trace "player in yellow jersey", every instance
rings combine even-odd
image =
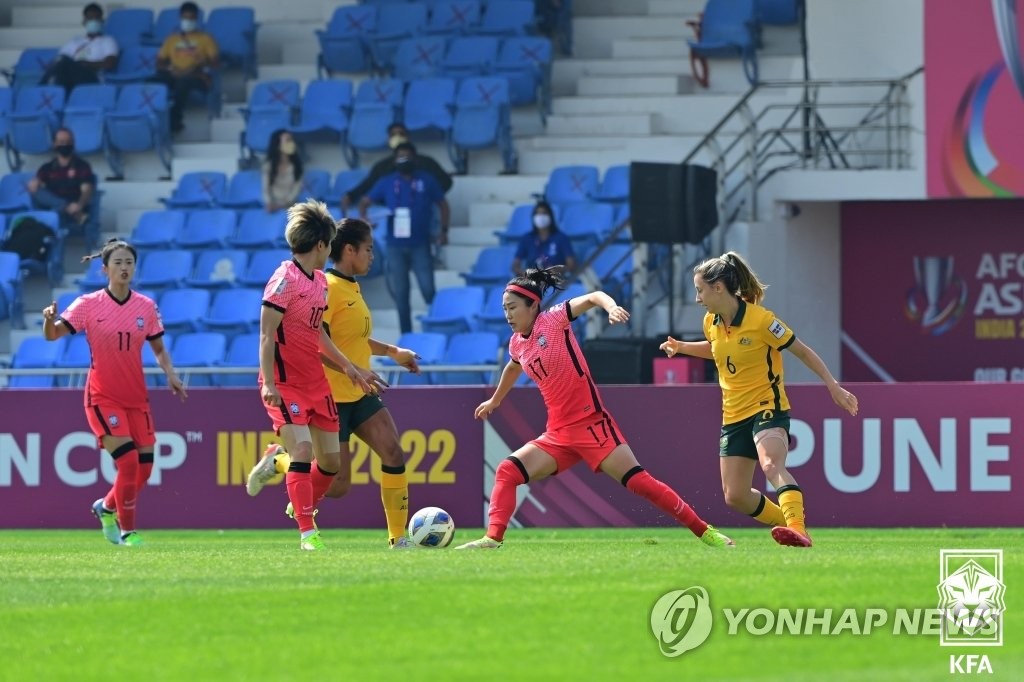
[[[859,411],[857,398],[839,385],[821,358],[769,310],[761,306],[766,287],[739,254],[728,252],[722,256],[706,260],[694,268],[695,300],[707,309],[703,324],[706,341],[686,342],[669,337],[659,346],[669,357],[681,353],[716,361],[722,391],[723,421],[720,443],[720,469],[725,500],[729,506],[773,527],[772,536],[778,544],[809,548],[811,542],[805,523],[802,491],[785,467],[789,444],[790,406],[783,382],[782,350],[789,350],[823,381],[835,403],[853,416]],[[752,486],[754,470],[757,463],[778,494],[778,505]]]
[[[341,466],[325,496],[339,498],[345,495],[351,487],[351,453],[347,444],[353,432],[380,456],[382,464],[381,493],[387,524],[390,545],[398,550],[412,547],[404,533],[408,518],[408,483],[403,452],[395,424],[378,393],[364,394],[344,375],[329,368],[325,369],[340,420]],[[356,366],[369,368],[371,355],[386,356],[413,372],[419,373],[418,356],[412,351],[372,339],[372,318],[355,277],[367,274],[373,262],[373,241],[370,225],[358,219],[345,219],[340,222],[329,256],[335,267],[327,270],[328,300],[323,322],[332,340]],[[247,491],[254,496],[275,474],[287,471],[290,458],[279,445],[272,444],[251,472],[247,482]]]

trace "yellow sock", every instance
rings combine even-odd
[[[387,521],[389,539],[392,543],[405,534],[408,521],[408,479],[403,467],[401,473],[394,473],[383,471],[381,475],[381,497]]]
[[[807,532],[805,525],[805,515],[803,497],[801,489],[795,485],[788,485],[779,489],[778,497],[783,514],[785,518],[786,525],[790,528],[797,531],[806,536]]]
[[[286,453],[282,453],[274,457],[275,469],[277,473],[283,474],[287,473],[291,461],[290,456]]]
[[[786,526],[787,522],[784,514],[782,508],[762,493],[758,510],[751,514],[754,519],[764,524],[771,526]]]

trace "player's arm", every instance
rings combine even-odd
[[[418,362],[421,358],[412,350],[381,342],[371,338],[368,340],[372,355],[378,356],[389,357],[397,364],[405,368],[414,373],[420,373]]]
[[[523,371],[522,366],[517,362],[510,360],[503,369],[502,373],[497,386],[491,398],[479,405],[474,412],[474,416],[479,419],[485,419],[498,407],[519,378]]]
[[[706,340],[691,342],[677,340],[668,335],[667,340],[658,347],[670,358],[677,354],[684,354],[710,360],[714,360],[710,342]]]
[[[627,322],[630,316],[627,310],[620,306],[608,295],[602,291],[594,291],[574,298],[569,301],[569,306],[573,316],[578,317],[592,308],[601,308],[607,312],[610,324]]]
[[[184,401],[187,397],[187,392],[183,383],[175,372],[170,354],[164,344],[162,337],[156,337],[149,340],[150,345],[157,363],[165,373],[168,382],[168,386],[171,390],[173,394],[177,395]]]
[[[800,360],[823,381],[835,403],[852,415],[856,415],[859,409],[858,400],[852,393],[841,387],[821,358],[815,351],[797,338],[787,349]]]
[[[372,370],[360,368],[351,362],[337,347],[331,339],[325,327],[321,326],[319,348],[321,361],[329,367],[347,375],[354,385],[368,394],[375,394],[388,387],[387,382]]]
[[[57,304],[54,300],[50,305],[43,309],[43,332],[46,340],[53,341],[58,339],[71,333],[71,330],[57,314]]]
[[[281,405],[281,398],[276,388],[274,368],[274,337],[284,315],[284,311],[270,305],[264,304],[261,309],[260,324],[259,355],[260,368],[263,379],[263,387],[260,391],[264,401],[273,406]]]

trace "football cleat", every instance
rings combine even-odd
[[[315,530],[307,536],[301,538],[300,543],[300,549],[306,551],[320,551],[326,549],[318,530]]]
[[[91,510],[94,515],[100,523],[103,534],[106,539],[113,544],[121,544],[121,534],[116,512],[107,510],[103,507],[103,497],[93,503]]]
[[[393,550],[410,550],[418,548],[407,536],[402,536],[390,543],[390,548]]]
[[[774,540],[779,544],[784,546],[801,547],[812,547],[811,539],[806,535],[786,526],[778,526],[771,529],[771,534]]]
[[[485,536],[477,540],[460,545],[455,548],[459,550],[466,549],[499,549],[503,544],[503,542],[495,540],[487,536]]]
[[[700,541],[704,544],[713,547],[735,548],[735,542],[713,526],[709,524],[706,530],[700,537]]]
[[[136,531],[132,531],[123,535],[120,540],[120,544],[124,546],[137,547],[142,546],[143,543],[141,538]]]
[[[259,493],[269,480],[274,477],[277,473],[275,468],[274,457],[284,452],[283,446],[275,443],[271,443],[267,447],[261,459],[251,470],[247,479],[246,487],[248,495],[255,496]]]

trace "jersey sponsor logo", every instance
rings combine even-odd
[[[782,338],[786,334],[787,330],[785,326],[777,319],[774,319],[770,325],[768,330],[771,334],[777,338]]]

